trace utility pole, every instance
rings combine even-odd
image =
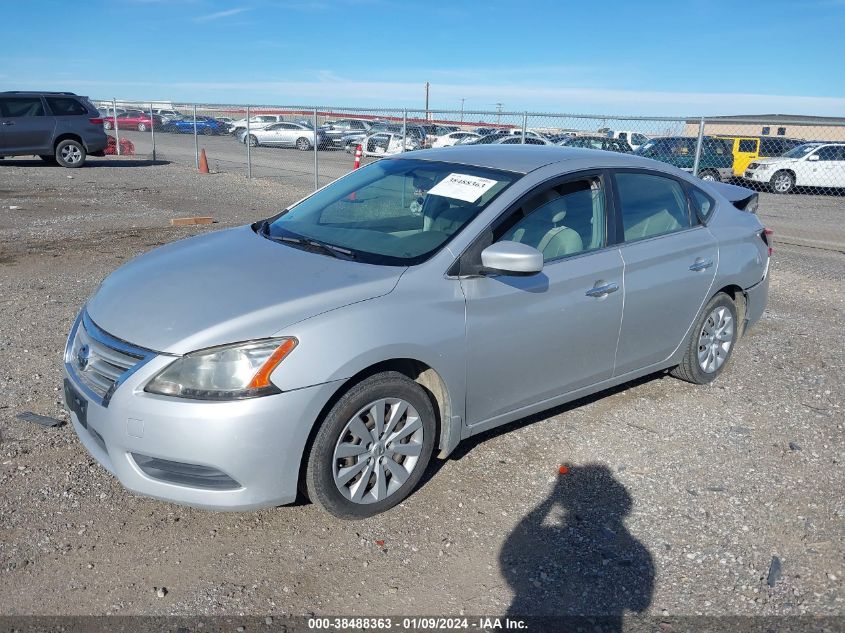
[[[503,109],[503,104],[500,102],[498,102],[494,104],[496,106],[497,112],[497,125],[500,125],[501,118],[501,114]]]
[[[425,84],[425,120],[428,121],[429,119],[429,89],[430,85],[427,81]]]
[[[464,119],[464,103],[466,99],[464,98],[460,98],[461,104],[461,109],[460,122],[463,123]]]

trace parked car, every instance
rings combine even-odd
[[[318,148],[323,147],[329,141],[321,130],[314,131],[313,128],[301,124],[290,122],[272,123],[265,128],[248,131],[243,130],[239,138],[240,142],[248,143],[251,147],[266,146],[295,147],[300,150],[305,151],[313,148],[316,141]]]
[[[99,112],[86,97],[66,92],[7,91],[0,93],[0,157],[23,155],[37,155],[45,162],[73,168],[83,166],[88,155],[103,155],[108,138],[103,129],[103,120]]]
[[[186,133],[193,134],[196,127],[197,134],[212,135],[227,134],[229,130],[229,124],[223,122],[211,117],[197,115],[195,127],[193,115],[189,118],[173,119],[163,125],[163,131],[173,133]]]
[[[648,140],[635,151],[637,155],[662,161],[689,172],[693,170],[695,162],[697,139],[693,137],[675,136],[677,137],[661,137]],[[698,175],[704,181],[721,181],[730,179],[733,175],[733,154],[728,144],[722,139],[716,137],[704,136],[701,153],[699,158]]]
[[[250,130],[255,129],[262,129],[274,123],[285,122],[284,115],[269,115],[265,114],[250,117],[248,121],[246,118],[238,119],[232,123],[231,132],[235,137],[239,137],[244,130],[249,126]]]
[[[172,121],[187,118],[184,114],[172,109],[153,109],[153,114],[160,116],[164,125]]]
[[[408,124],[404,131],[402,124],[385,123],[373,125],[367,133],[355,132],[343,136],[341,142],[347,153],[354,153],[358,145],[362,144],[367,136],[377,133],[386,133],[395,134],[401,137],[403,134],[409,139],[413,139],[415,148],[419,148],[423,147],[426,136],[425,132],[420,126]]]
[[[577,147],[602,150],[623,153],[630,153],[633,151],[627,141],[621,139],[605,136],[594,136],[585,135],[581,136],[570,136],[557,143],[562,146]]]
[[[472,132],[462,131],[453,131],[438,137],[433,143],[432,147],[443,147],[452,146],[461,143],[481,138],[481,136]]]
[[[401,153],[403,150],[403,134],[396,132],[379,132],[368,136],[361,142],[363,156],[378,157]],[[422,145],[418,137],[409,135],[404,139],[404,151],[408,151],[420,149]]]
[[[472,131],[480,136],[486,136],[495,132],[495,129],[490,127],[485,127],[481,126],[483,127],[478,127],[473,129]]]
[[[555,144],[539,136],[531,135],[526,135],[523,140],[522,135],[510,134],[502,136],[493,142],[496,144],[510,144],[514,145],[518,144],[535,145],[546,145],[551,146]]]
[[[510,138],[512,135],[508,132],[497,131],[489,134],[484,135],[477,139],[465,142],[468,145],[484,145],[493,144],[504,138]]]
[[[610,131],[607,133],[608,137],[620,140],[626,142],[631,149],[635,150],[648,141],[648,137],[640,133],[629,130],[623,130],[619,131]]]
[[[160,116],[139,110],[129,110],[120,114],[115,118],[107,118],[103,120],[103,127],[107,130],[113,129],[116,121],[118,129],[134,129],[140,131],[147,131],[153,126],[160,128],[163,124]]]
[[[332,146],[340,148],[345,147],[343,143],[343,138],[351,133],[356,133],[366,134],[372,126],[369,121],[358,119],[339,119],[339,120],[328,122],[321,127]]]
[[[742,177],[750,163],[758,158],[765,157],[778,157],[797,146],[802,145],[807,141],[780,137],[753,137],[718,135],[718,138],[724,139],[731,149],[734,157],[733,166],[733,174],[738,177]]]
[[[768,184],[775,193],[789,193],[797,186],[818,187],[845,188],[845,143],[831,143],[815,142],[801,145],[789,150],[783,156],[758,159],[749,165],[744,175],[745,179],[754,183]]]
[[[415,152],[378,161],[351,173],[265,221],[197,236],[143,254],[107,277],[84,306],[71,329],[64,358],[64,392],[74,430],[89,453],[133,492],[198,507],[238,510],[292,503],[302,489],[316,505],[341,518],[357,519],[383,512],[406,498],[420,481],[434,452],[442,459],[472,435],[662,370],[695,384],[711,383],[727,367],[742,335],[760,319],[767,301],[770,246],[766,230],[748,206],[758,195],[741,187],[704,182],[666,164],[634,156],[565,148],[467,146]],[[702,392],[708,416],[720,406],[716,392]],[[196,283],[211,273],[215,283]]]
[[[127,112],[125,108],[117,107],[118,108],[106,107],[98,107],[98,112],[102,118],[113,118],[116,112],[117,115]]]

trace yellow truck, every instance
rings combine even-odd
[[[716,135],[726,141],[732,149],[733,157],[733,172],[735,177],[742,177],[749,164],[754,160],[760,157],[767,157],[780,156],[794,147],[805,143],[808,141],[777,137],[756,137],[746,136]]]

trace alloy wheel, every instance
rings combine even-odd
[[[76,164],[82,160],[82,152],[80,148],[72,144],[68,144],[61,149],[60,153],[62,160],[68,164]]]
[[[699,365],[705,373],[714,373],[723,365],[726,360],[734,339],[734,321],[730,311],[725,306],[718,306],[710,313],[705,321],[699,337],[698,354]]]
[[[792,187],[792,178],[786,173],[780,173],[775,176],[773,180],[773,186],[776,191],[780,193],[785,193],[789,191]]]
[[[363,407],[348,421],[340,435],[334,449],[332,471],[335,485],[345,498],[355,503],[366,504],[381,501],[389,497],[402,487],[417,467],[423,447],[424,433],[422,421],[416,409],[407,401],[396,398],[382,398]]]

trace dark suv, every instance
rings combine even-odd
[[[0,93],[0,157],[20,155],[38,155],[45,162],[73,168],[83,166],[88,155],[104,155],[108,137],[103,128],[103,120],[98,111],[88,99],[69,92],[38,92],[8,91]]]

